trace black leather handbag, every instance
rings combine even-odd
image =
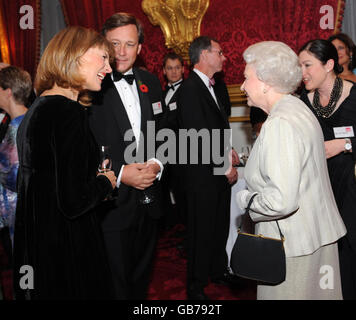
[[[278,222],[276,221],[280,235],[280,239],[264,237],[263,235],[258,235],[241,232],[242,224],[238,230],[238,235],[231,254],[231,268],[235,274],[241,277],[263,282],[260,284],[278,284],[284,281],[286,276],[286,261],[283,241],[284,243],[284,237],[280,229]],[[248,214],[254,198],[257,194],[254,194],[249,201],[245,214]]]

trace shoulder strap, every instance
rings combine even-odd
[[[248,205],[245,212],[245,215],[248,215],[249,213],[250,208],[255,197],[256,195],[257,197],[257,193],[256,193],[254,194],[253,194],[249,201]],[[285,239],[284,238],[284,236],[282,232],[281,231],[278,221],[276,219],[276,222],[280,235],[281,240]],[[242,229],[242,225],[243,219],[241,219],[241,223],[239,227],[239,230]]]

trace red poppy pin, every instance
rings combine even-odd
[[[145,93],[149,92],[148,91],[148,87],[146,85],[142,84],[140,87],[140,90]]]
[[[146,93],[149,91],[147,86],[140,81],[138,81],[139,87],[141,91],[141,92]]]

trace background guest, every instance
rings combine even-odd
[[[338,64],[342,66],[343,70],[339,75],[340,78],[354,82],[356,82],[356,74],[353,72],[356,67],[356,47],[351,38],[347,35],[343,33],[339,33],[332,36],[327,39],[336,47],[338,55]]]
[[[163,111],[164,102],[160,83],[157,77],[146,71],[133,66],[141,50],[144,37],[142,25],[133,15],[126,13],[116,13],[107,19],[103,25],[102,32],[108,41],[112,43],[115,51],[115,63],[112,74],[108,74],[104,80],[102,89],[95,97],[90,120],[92,130],[98,143],[102,145],[107,145],[111,147],[114,170],[118,176],[118,198],[103,208],[102,225],[106,247],[110,262],[117,299],[145,299],[150,278],[151,270],[151,265],[157,238],[158,220],[162,214],[162,208],[161,191],[159,181],[163,168],[161,162],[156,159],[148,162],[147,153],[149,144],[154,144],[147,135],[148,122],[159,121]],[[125,150],[132,142],[125,141],[125,133],[131,129],[134,135],[135,152],[144,156],[140,159],[130,161],[125,158]],[[154,196],[153,201],[145,204],[143,200],[144,195]]]
[[[213,78],[215,80],[212,82],[212,86],[214,90],[214,92],[218,99],[220,104],[222,105],[224,109],[227,116],[230,117],[231,115],[231,104],[229,95],[227,87],[225,82],[224,81],[224,74],[221,70],[221,72],[216,73]]]
[[[176,102],[176,96],[177,91],[183,80],[184,72],[184,61],[182,57],[174,52],[169,52],[171,53],[166,54],[163,60],[163,73],[167,80],[167,86],[164,92],[165,102],[170,111],[175,111],[177,106],[169,104]]]
[[[18,159],[16,143],[16,136],[18,127],[22,120],[27,110],[25,105],[32,89],[32,83],[30,75],[25,71],[17,67],[10,66],[0,69],[0,107],[9,118],[11,120],[6,128],[3,132],[5,137],[1,137],[0,152],[0,238],[1,244],[5,251],[9,261],[12,261],[12,253],[16,206],[17,197],[16,188],[16,183],[18,164]],[[9,267],[3,264],[0,268],[0,280],[2,271]],[[1,284],[0,286],[0,297],[1,295]]]
[[[305,104],[291,94],[300,84],[302,74],[296,54],[285,43],[270,41],[255,44],[247,48],[243,55],[246,65],[244,73],[245,80],[241,88],[246,93],[249,106],[257,106],[269,115],[262,127],[261,132],[254,145],[245,169],[244,174],[248,189],[239,192],[236,197],[239,207],[245,209],[252,195],[256,194],[251,206],[250,217],[256,222],[255,233],[274,238],[280,238],[277,222],[285,238],[284,245],[286,256],[286,280],[277,286],[258,285],[257,299],[342,299],[339,267],[337,241],[346,231],[334,199],[328,176],[322,132],[317,120]],[[333,270],[333,286],[324,290],[320,285],[321,277],[320,268],[325,265],[330,266]]]
[[[163,60],[163,72],[167,80],[167,86],[163,93],[165,99],[165,103],[167,108],[163,127],[174,130],[176,134],[176,144],[174,148],[179,144],[178,139],[178,132],[179,126],[177,116],[177,98],[179,89],[183,81],[184,71],[184,61],[182,57],[173,52],[166,54]],[[186,225],[186,201],[184,197],[183,187],[180,179],[179,166],[176,164],[168,164],[165,169],[165,173],[162,178],[162,182],[165,206],[165,214],[164,218],[165,224],[165,228],[169,228],[179,224]]]
[[[18,131],[17,140],[19,156],[18,185],[18,198],[16,215],[14,257],[14,279],[16,299],[90,299],[113,298],[113,291],[110,273],[101,232],[94,207],[109,195],[116,183],[113,171],[97,174],[99,159],[98,148],[90,132],[85,108],[79,102],[88,103],[87,90],[98,91],[106,74],[111,72],[109,61],[110,44],[102,36],[91,30],[81,27],[70,27],[58,33],[50,42],[44,52],[38,67],[35,82],[35,87],[38,97],[25,116]],[[33,271],[33,285],[21,286],[21,277],[20,268],[25,265],[31,266]]]
[[[208,299],[203,289],[209,283],[209,278],[216,282],[226,282],[229,276],[227,268],[227,255],[225,250],[229,227],[231,186],[237,179],[237,169],[231,166],[225,175],[214,175],[214,166],[212,162],[212,149],[209,156],[211,160],[210,164],[202,164],[202,158],[205,151],[201,145],[194,153],[198,155],[198,165],[189,163],[190,155],[188,149],[188,164],[181,165],[181,172],[187,200],[187,231],[188,235],[187,248],[187,299],[202,300]],[[189,48],[189,55],[191,63],[194,67],[188,78],[183,82],[178,93],[178,116],[179,128],[200,130],[205,128],[212,135],[213,130],[219,132],[220,146],[223,154],[227,155],[225,147],[231,149],[222,142],[224,135],[224,130],[230,128],[224,108],[219,102],[210,81],[214,74],[222,70],[223,64],[226,59],[218,42],[207,36],[202,36],[194,39]]]
[[[32,83],[30,75],[25,71],[19,68],[13,66],[9,66],[0,70],[0,106],[11,118],[8,129],[3,140],[0,145],[0,228],[8,227],[10,232],[11,241],[13,241],[17,195],[16,190],[16,182],[18,166],[18,157],[16,143],[16,138],[17,130],[27,110],[25,105],[32,89]]]
[[[261,109],[257,107],[253,107],[253,105],[250,109],[250,121],[252,128],[253,138],[254,142],[255,140],[259,135],[262,128],[263,123],[266,121],[268,115]]]
[[[331,183],[336,201],[347,230],[346,236],[339,240],[339,253],[343,295],[344,299],[356,299],[356,193],[355,164],[356,156],[354,150],[356,143],[355,133],[356,125],[356,86],[351,82],[343,80],[339,77],[342,69],[338,63],[339,58],[335,47],[327,40],[314,40],[308,42],[300,49],[299,60],[302,66],[305,89],[300,97],[307,105],[317,118],[323,130],[328,168]]]
[[[2,141],[4,137],[7,130],[8,126],[10,122],[10,117],[4,110],[0,109],[0,142]],[[1,62],[0,63],[0,70],[4,68],[9,66],[9,64]]]

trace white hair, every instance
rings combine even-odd
[[[246,63],[254,66],[258,79],[269,85],[279,92],[282,93],[292,93],[297,89],[302,79],[302,71],[298,61],[298,58],[295,52],[288,46],[282,42],[274,41],[263,41],[250,46],[244,51],[243,56]]]

